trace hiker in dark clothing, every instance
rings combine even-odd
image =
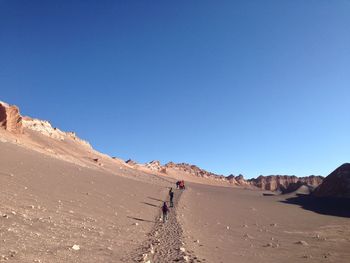
[[[164,202],[162,207],[163,219],[163,223],[165,223],[168,219],[168,215],[169,209],[166,203],[167,202]]]
[[[176,184],[176,188],[178,189],[180,185],[180,181],[177,181]]]
[[[170,203],[170,207],[174,207],[173,201],[174,193],[171,187],[169,191]]]

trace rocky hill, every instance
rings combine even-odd
[[[296,190],[302,185],[307,185],[315,188],[322,183],[323,177],[321,176],[316,176],[312,175],[307,177],[300,177],[285,175],[276,175],[262,176],[262,175],[257,178],[249,179],[248,183],[254,186],[264,190],[275,191],[280,191],[283,193],[291,192]]]
[[[322,183],[315,190],[313,194],[314,195],[318,197],[344,197],[349,198],[350,196],[350,163],[345,163],[339,167],[326,177]]]
[[[4,102],[0,102],[0,138],[1,142],[7,142],[45,154],[55,158],[79,165],[85,167],[89,167],[107,170],[114,172],[121,169],[125,163],[117,158],[112,158],[93,149],[93,147],[86,141],[80,138],[73,132],[66,132],[52,126],[49,121],[41,120],[22,116],[18,107]]]
[[[28,117],[23,117],[22,119],[23,127],[29,130],[35,131],[38,132],[43,135],[54,139],[57,140],[63,141],[67,139],[70,139],[75,141],[90,148],[92,148],[90,144],[86,141],[81,139],[73,132],[65,132],[55,127],[52,127],[51,123],[47,121],[43,120],[35,119]]]
[[[15,142],[19,142],[23,145],[41,152],[82,165],[105,167],[105,164],[109,163],[113,160],[119,162],[117,158],[104,155],[94,150],[88,142],[77,137],[74,132],[66,132],[54,127],[47,121],[26,117],[22,117],[17,107],[0,101],[0,128],[16,136]],[[176,163],[172,162],[162,165],[159,161],[155,160],[145,164],[139,164],[131,160],[127,160],[124,164],[133,169],[140,169],[152,173],[159,173],[189,180],[193,179],[194,181],[198,179],[209,182],[217,182],[228,185],[246,187],[252,187],[264,190],[287,192],[293,191],[297,189],[302,185],[307,185],[314,188],[321,184],[323,178],[319,176],[300,177],[281,175],[259,176],[258,178],[246,180],[241,174],[237,176],[233,175],[227,176],[219,175],[205,170],[195,165],[186,163]],[[323,189],[321,192],[327,191]],[[337,181],[333,178],[332,181]],[[342,192],[346,191],[343,188]]]
[[[170,169],[174,169],[179,170],[192,175],[195,176],[204,178],[217,177],[223,178],[223,176],[212,173],[198,167],[198,166],[186,163],[178,163],[170,162],[166,164],[165,163],[165,168]]]

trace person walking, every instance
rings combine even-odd
[[[167,202],[164,202],[162,207],[163,219],[163,223],[167,223],[166,222],[168,219],[168,215],[169,209],[166,203]]]
[[[173,201],[174,195],[174,193],[171,187],[169,191],[170,203],[170,207],[174,207]]]

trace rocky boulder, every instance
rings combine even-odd
[[[0,101],[0,127],[12,133],[20,134],[24,132],[23,131],[22,117],[20,114],[18,107],[14,105],[10,105],[6,103]]]

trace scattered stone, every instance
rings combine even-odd
[[[183,258],[187,263],[189,260],[189,256],[185,255],[187,256],[183,256]]]
[[[312,258],[312,256],[310,255],[305,255],[302,257],[307,259],[308,258]]]
[[[143,256],[142,257],[143,261],[146,261],[148,257],[148,254],[146,253],[141,255]]]
[[[228,230],[231,228],[228,226],[225,228]]]
[[[6,256],[4,255],[3,255],[2,254],[1,259],[6,261],[10,259]]]
[[[140,224],[136,222],[137,223],[135,223],[132,225],[138,226]]]
[[[80,246],[75,244],[75,245],[72,246],[72,249],[76,251],[80,250]]]
[[[254,238],[250,235],[246,233],[244,236],[245,239],[252,239]]]
[[[304,246],[308,246],[308,243],[305,241],[301,240],[295,243],[296,244],[303,245]]]
[[[10,257],[14,257],[18,252],[15,250],[10,250],[9,253]]]
[[[185,252],[186,251],[184,247],[180,247],[179,249],[181,252]]]
[[[264,247],[274,247],[273,244],[274,243],[269,242],[271,243],[267,243]]]
[[[270,226],[275,227],[277,226],[277,223],[274,223],[270,224]]]

